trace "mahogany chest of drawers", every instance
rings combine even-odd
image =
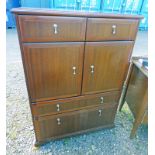
[[[30,104],[36,139],[36,145],[52,139],[63,137],[107,127],[113,127],[115,116],[122,87],[128,68],[133,46],[138,28],[139,21],[142,17],[141,16],[119,15],[89,12],[67,11],[57,11],[41,9],[30,9],[19,8],[11,10],[15,13],[20,44],[23,63],[28,91]]]

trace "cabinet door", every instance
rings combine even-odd
[[[74,96],[80,95],[81,85],[82,73],[83,55],[84,43],[45,43],[40,44],[34,43],[35,44],[29,43],[27,44],[23,44],[23,50],[25,66],[28,80],[28,84],[30,97],[32,102],[35,101],[40,101],[48,99],[53,99]]]
[[[127,72],[130,57],[133,45],[133,41],[118,41],[116,42],[102,42],[86,43],[85,52],[84,73],[83,86],[82,90],[83,94],[95,93],[108,91],[115,90],[120,90],[121,88]]]

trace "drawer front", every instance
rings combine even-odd
[[[40,117],[37,121],[34,121],[36,132],[36,136],[38,141],[43,141],[47,139],[53,138],[57,138],[63,136],[71,134],[85,130],[86,130],[103,126],[104,127],[105,126],[112,125],[114,121],[116,111],[117,107],[117,104],[111,104],[113,105],[101,106],[94,108],[92,108],[88,110],[84,110],[72,112],[66,114],[62,114],[44,117]]]
[[[114,19],[96,18],[89,18],[88,20],[87,29],[86,40],[89,41],[93,41],[110,40],[134,40],[136,35],[137,30],[139,21],[138,20],[120,19]]]
[[[21,38],[23,42],[39,42],[58,41],[83,41],[85,40],[86,22],[86,18],[81,18],[67,17],[47,16],[34,16],[23,15],[19,16],[19,22],[21,33]]]
[[[118,102],[120,94],[120,92],[119,91],[115,91],[117,92],[105,93],[94,95],[89,95],[78,97],[76,97],[68,99],[52,101],[38,102],[37,103],[32,105],[32,109],[33,115],[38,116],[43,116],[47,115],[56,114],[64,112],[68,112],[73,110],[77,110],[94,106],[103,105],[105,105],[114,102]]]

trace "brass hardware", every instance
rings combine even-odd
[[[60,125],[61,123],[61,122],[60,118],[57,118],[57,124]]]
[[[104,103],[104,97],[100,97],[101,101],[100,103]]]
[[[112,25],[112,34],[115,35],[116,33],[116,25]]]
[[[57,107],[57,111],[60,111],[60,105],[58,104],[55,106]]]
[[[91,70],[92,75],[94,72],[94,65],[92,65],[90,66]]]
[[[73,71],[73,75],[77,74],[76,73],[76,67],[74,66],[72,67]]]
[[[54,30],[54,34],[57,34],[58,32],[58,25],[57,24],[53,24]]]
[[[97,111],[99,112],[99,116],[103,115],[102,114],[102,110]]]

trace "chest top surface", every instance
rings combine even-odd
[[[49,15],[58,16],[64,16],[81,17],[85,17],[102,18],[114,18],[131,19],[142,19],[143,17],[144,16],[138,15],[121,14],[109,14],[101,12],[85,11],[81,11],[75,10],[75,11],[59,10],[44,9],[46,8],[42,9],[38,8],[26,8],[20,7],[22,8],[14,8],[13,7],[12,12],[18,15],[40,15],[51,16]]]

